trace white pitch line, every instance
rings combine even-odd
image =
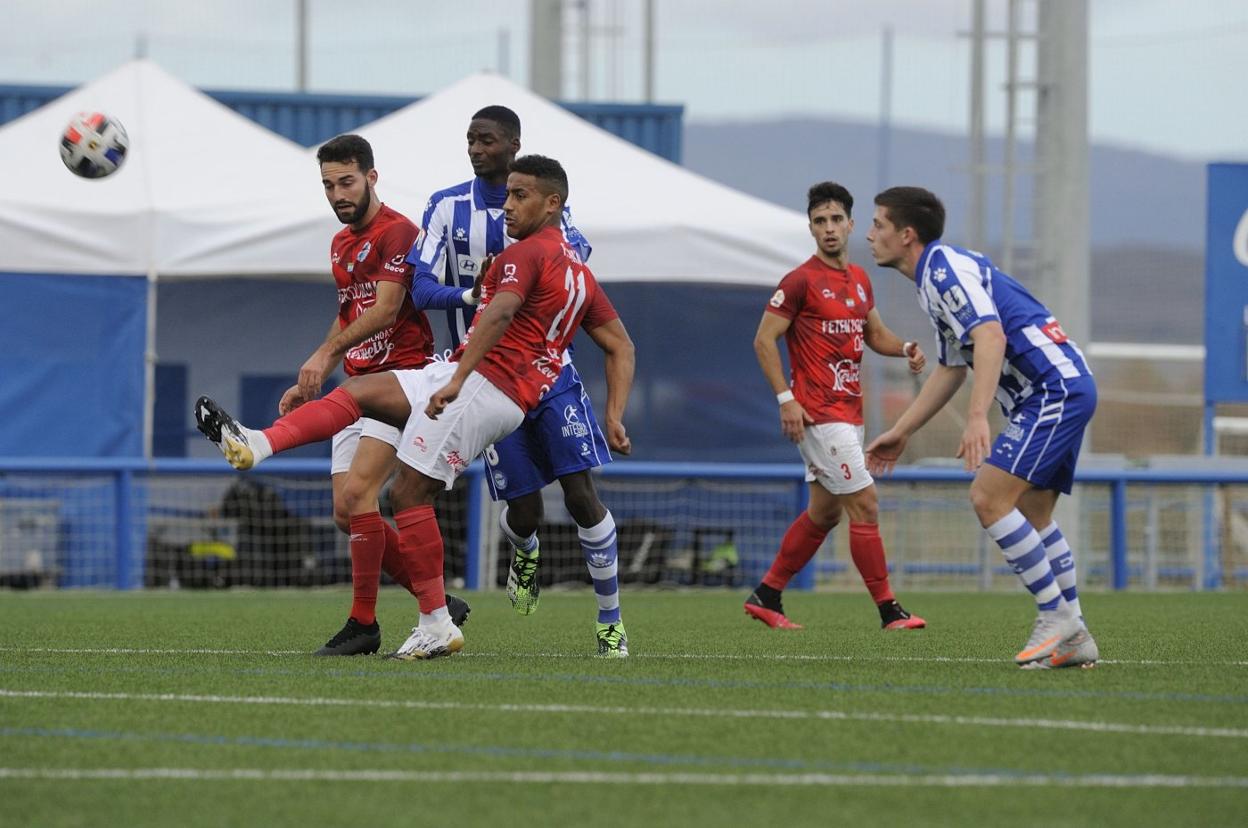
[[[0,689],[0,699],[73,699],[97,701],[124,701],[294,706],[313,707],[392,708],[422,710],[480,711],[514,713],[611,715],[740,719],[851,721],[944,725],[967,727],[1031,728],[1156,736],[1180,736],[1206,738],[1248,739],[1248,729],[1171,725],[1147,725],[1093,721],[924,714],[898,714],[828,710],[783,710],[698,708],[641,706],[637,707],[548,704],[434,702],[411,700],[362,700],[354,698],[235,696],[185,694],[18,690]]]
[[[0,768],[0,780],[128,780],[260,781],[369,782],[562,784],[621,785],[857,787],[1045,787],[1050,786],[1092,788],[1248,788],[1248,778],[1161,775],[973,774],[871,774],[661,773],[522,771],[470,771],[448,772],[435,771],[283,769],[111,768]]]
[[[631,659],[690,660],[832,662],[883,662],[1000,664],[1012,661],[1009,657],[990,658],[939,656],[832,655],[822,654],[717,654],[695,653],[632,653]],[[143,648],[65,648],[9,647],[0,646],[0,652],[104,655],[171,655],[186,654],[209,655],[241,655],[294,656],[311,655],[308,650],[279,650]],[[1213,661],[1207,660],[1148,660],[1100,659],[1098,665],[1248,667],[1248,660]],[[519,657],[553,659],[600,660],[594,653],[524,653],[460,652],[456,658],[510,658]]]

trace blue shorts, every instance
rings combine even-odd
[[[538,491],[559,477],[600,466],[611,461],[609,449],[597,422],[588,396],[573,364],[564,367],[554,388],[526,417],[518,429],[486,449],[484,456],[492,500],[510,500]]]
[[[1067,379],[1058,377],[1037,387],[1032,395],[1011,415],[1008,423],[995,442],[987,462],[1015,476],[1026,480],[1039,489],[1054,490],[1067,494],[1071,492],[1075,468],[1085,430],[1096,408],[1097,394],[1095,382],[1089,375]]]

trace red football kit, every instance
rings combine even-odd
[[[580,325],[591,331],[619,316],[576,250],[567,244],[559,227],[547,226],[525,239],[508,246],[496,259],[484,280],[476,318],[480,318],[491,299],[500,292],[514,292],[524,300],[499,342],[484,357],[475,369],[526,411],[532,410],[554,384],[562,368],[562,356]],[[472,334],[472,328],[452,359],[458,359]]]
[[[376,302],[376,283],[388,281],[403,284],[405,295],[394,325],[350,348],[344,356],[343,367],[348,376],[396,369],[420,367],[428,362],[435,345],[426,315],[414,306],[410,296],[413,268],[405,259],[420,230],[402,214],[384,205],[364,230],[357,231],[348,226],[336,234],[331,244],[331,265],[338,291],[339,319],[340,329],[349,325]]]
[[[782,279],[766,310],[792,321],[785,335],[790,360],[793,394],[816,424],[835,422],[861,425],[863,421],[860,373],[867,316],[875,304],[870,280],[863,269],[851,263],[843,271],[829,266],[815,255]]]

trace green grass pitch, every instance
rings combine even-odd
[[[502,593],[466,594],[473,605],[463,654],[419,664],[368,657],[318,659],[306,655],[338,629],[349,606],[350,592],[0,593],[0,825],[204,825],[641,825],[786,826],[809,825],[1242,825],[1248,806],[1248,593],[1089,594],[1083,603],[1104,660],[1094,670],[1020,671],[1009,660],[1028,634],[1033,613],[1027,595],[904,593],[903,602],[930,622],[925,631],[883,633],[866,594],[786,594],[786,610],[807,629],[775,632],[743,616],[741,591],[629,592],[622,599],[633,657],[613,662],[594,658],[594,600],[590,592],[549,592],[530,618],[515,616]],[[398,646],[415,618],[415,602],[402,591],[386,589],[378,605],[386,649]]]

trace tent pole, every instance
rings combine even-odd
[[[154,422],[156,351],[156,324],[157,278],[154,270],[149,270],[147,276],[146,325],[144,359],[144,402],[143,425],[143,456],[150,460],[153,456]]]

